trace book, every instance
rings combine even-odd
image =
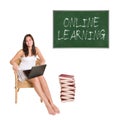
[[[62,74],[60,74],[59,77],[59,81],[61,89],[60,93],[60,97],[62,102],[73,101],[75,98],[75,84],[74,75]]]

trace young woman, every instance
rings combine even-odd
[[[45,60],[42,54],[39,49],[35,46],[35,43],[33,38],[31,34],[26,34],[28,35],[25,35],[23,42],[23,49],[19,50],[14,57],[10,60],[10,64],[12,65],[14,70],[18,73],[19,80],[23,81],[26,80],[26,77],[23,72],[21,72],[22,70],[29,69],[33,66],[35,66],[37,57],[39,57],[39,58],[41,62],[41,64],[45,64]],[[28,79],[30,80],[28,81],[32,83],[34,88],[38,95],[39,96],[41,97],[44,102],[49,114],[55,115],[55,114],[60,112],[56,105],[53,103],[49,89],[46,81],[44,77],[45,76],[41,76],[37,77],[34,78],[30,79]],[[20,65],[18,66],[15,61],[18,59],[21,59]]]

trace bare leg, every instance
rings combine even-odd
[[[35,90],[39,97],[40,96],[44,102],[49,113],[50,114],[55,115],[55,112],[48,100],[41,87],[41,85],[39,80],[40,79],[36,77],[36,78],[28,80],[33,84]]]
[[[44,77],[42,76],[39,77],[40,79],[41,86],[49,102],[53,108],[56,113],[60,113],[59,109],[57,107],[53,102],[50,92],[48,85]]]

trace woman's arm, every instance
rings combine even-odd
[[[18,63],[17,65],[16,60],[20,59],[22,55],[23,56],[24,55],[23,50],[19,50],[21,51],[18,51],[14,57],[10,60],[10,64],[12,65],[14,70],[17,71],[18,71]]]
[[[39,49],[39,48],[36,47],[36,53],[40,60],[41,64],[45,64],[45,60],[42,54]]]

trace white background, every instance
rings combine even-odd
[[[119,38],[120,32],[119,28],[120,26],[120,7],[118,2],[119,0],[112,1],[108,0],[42,0],[44,1],[36,0],[0,0],[0,62],[0,120],[7,120],[11,119],[24,120],[69,120],[69,119],[74,120],[120,120],[120,56],[120,36]],[[53,48],[53,10],[109,10],[109,48],[103,49],[95,49],[85,48],[57,49]],[[45,107],[44,103],[40,103],[39,98],[33,89],[20,89],[18,97],[18,104],[14,103],[15,94],[14,93],[14,75],[12,69],[12,67],[9,63],[10,59],[15,55],[18,50],[22,48],[22,43],[24,35],[31,32],[35,40],[36,46],[39,47],[44,56],[46,60],[47,66],[45,73],[45,77],[49,86],[53,99],[55,103],[60,109],[61,113],[57,115],[53,116],[49,115]],[[76,88],[76,94],[74,102],[70,102],[62,103],[59,96],[60,90],[59,80],[58,77],[61,73],[72,74],[75,76]]]

